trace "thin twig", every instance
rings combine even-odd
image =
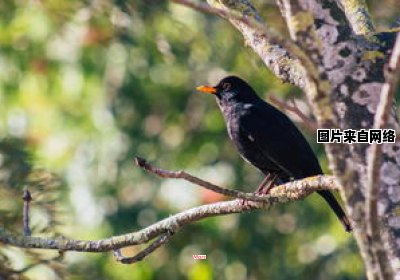
[[[400,59],[400,32],[397,37],[391,58],[388,64],[387,71],[386,82],[382,87],[380,100],[377,109],[374,121],[374,129],[382,129],[386,126],[390,113],[394,98],[395,90],[395,84],[397,83]],[[367,195],[367,216],[369,224],[373,224],[371,218],[376,220],[377,209],[376,209],[378,189],[380,164],[382,151],[382,147],[381,144],[373,143],[370,148],[368,160],[368,180],[366,197]]]
[[[378,208],[377,204],[378,200],[380,173],[381,158],[382,152],[382,144],[373,143],[370,148],[368,155],[366,198],[366,215],[367,231],[372,239],[381,240],[379,228],[380,223],[378,213]],[[380,99],[375,116],[373,128],[376,129],[382,129],[386,127],[390,115],[395,93],[395,86],[397,82],[400,70],[400,32],[397,36],[395,44],[386,71],[386,82],[382,87]],[[378,260],[382,264],[378,267],[382,268],[387,267],[386,260]],[[384,256],[384,254],[378,254],[376,251],[375,255],[380,256]]]
[[[270,101],[280,109],[285,111],[286,112],[291,112],[297,116],[299,117],[302,122],[302,123],[310,132],[315,133],[318,127],[316,121],[304,114],[298,107],[294,99],[292,97],[290,100],[292,104],[289,104],[280,100],[275,96],[273,95],[269,95],[269,97]]]
[[[28,189],[24,189],[22,198],[23,198],[24,203],[23,204],[23,231],[25,236],[31,236],[31,231],[29,223],[30,207],[30,202],[32,201],[32,197]]]
[[[135,163],[140,167],[162,178],[181,179],[185,180],[194,184],[205,188],[220,194],[227,196],[255,201],[262,201],[265,199],[261,196],[256,194],[251,193],[247,193],[235,190],[227,189],[218,186],[207,181],[201,179],[185,172],[186,171],[171,171],[162,169],[155,167],[150,164],[144,159],[140,157],[135,157]]]
[[[172,237],[174,233],[172,230],[167,230],[165,233],[160,236],[157,240],[152,243],[147,247],[134,256],[132,257],[126,257],[122,255],[121,249],[118,249],[114,251],[114,255],[117,261],[122,263],[125,264],[132,264],[138,262],[142,260],[147,256],[154,252],[157,249],[168,242]]]

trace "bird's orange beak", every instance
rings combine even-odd
[[[218,91],[217,90],[215,87],[207,86],[198,86],[200,87],[195,88],[199,91],[207,93],[214,94]]]

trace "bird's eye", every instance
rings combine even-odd
[[[223,85],[222,86],[224,91],[226,91],[230,89],[231,88],[231,84],[229,83],[223,83]]]

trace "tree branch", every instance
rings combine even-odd
[[[268,27],[261,21],[261,17],[250,2],[245,0],[241,1],[241,5],[235,5],[235,3],[229,5],[228,1],[223,1],[209,0],[209,5],[202,3],[195,2],[191,0],[171,0],[172,2],[186,6],[201,12],[220,16],[230,21],[234,27],[238,29],[243,36],[246,44],[252,48],[259,56],[270,70],[279,78],[284,82],[288,82],[301,88],[306,87],[306,72],[301,62],[297,57],[300,50],[292,43],[284,39],[276,32]],[[288,48],[289,43],[293,45]]]
[[[51,249],[65,251],[98,252],[114,251],[124,247],[135,245],[143,244],[154,238],[160,237],[147,248],[134,257],[130,258],[123,257],[118,251],[116,253],[117,259],[124,263],[139,261],[169,240],[174,232],[175,233],[184,226],[206,218],[211,217],[244,212],[257,209],[267,208],[277,203],[286,203],[292,201],[299,200],[304,198],[313,192],[324,189],[337,190],[339,187],[336,180],[333,176],[324,176],[320,175],[291,182],[275,187],[271,190],[269,195],[258,195],[227,190],[182,171],[169,171],[154,167],[143,159],[137,158],[136,163],[142,168],[160,177],[167,178],[183,179],[203,187],[226,195],[227,194],[245,199],[260,202],[245,205],[239,200],[235,200],[215,203],[192,208],[167,218],[145,228],[132,233],[127,234],[94,241],[88,240],[83,240],[67,239],[63,237],[59,237],[54,239],[48,238],[28,236],[14,236],[0,227],[0,242],[9,245],[24,248],[30,248]]]
[[[136,156],[135,162],[138,166],[162,178],[182,179],[194,184],[210,190],[227,196],[259,202],[269,203],[280,202],[278,203],[288,202],[289,196],[297,196],[293,199],[300,199],[315,191],[321,187],[324,189],[338,190],[340,187],[333,176],[327,176],[319,175],[299,180],[294,181],[284,184],[272,188],[268,195],[260,195],[252,193],[247,193],[235,190],[223,188],[201,179],[183,171],[171,171],[158,168],[151,165],[144,159]]]
[[[132,264],[138,262],[142,260],[148,255],[152,253],[157,249],[163,245],[165,245],[172,237],[174,233],[173,231],[169,230],[167,230],[167,232],[161,235],[157,240],[152,243],[147,247],[134,256],[132,257],[127,257],[123,256],[120,249],[118,249],[114,251],[114,255],[116,258],[116,260],[124,264]]]
[[[356,34],[361,35],[367,35],[375,32],[375,27],[371,18],[371,16],[368,10],[368,7],[365,0],[340,0],[343,5],[346,16],[349,21],[352,28]]]
[[[25,236],[29,236],[31,235],[31,231],[29,223],[30,207],[30,202],[32,201],[32,197],[28,189],[24,189],[22,198],[24,202],[23,205],[23,231]]]

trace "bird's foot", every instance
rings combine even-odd
[[[279,175],[280,174],[274,173],[269,173],[264,179],[258,187],[254,193],[254,194],[259,195],[267,195],[271,189],[275,186],[275,182]],[[239,204],[240,202],[241,206],[247,209],[251,207],[258,207],[264,203],[260,202],[243,199],[239,199]]]
[[[262,195],[267,195],[271,189],[275,186],[275,182],[279,175],[280,174],[274,173],[269,173],[260,184],[255,192],[255,194]]]

